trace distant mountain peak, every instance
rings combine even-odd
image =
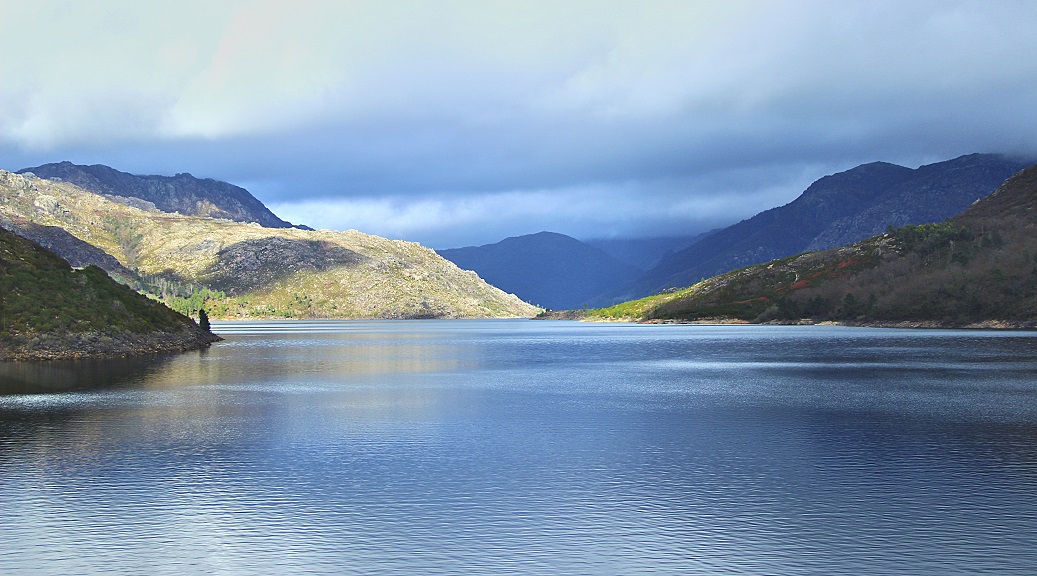
[[[640,274],[640,270],[611,256],[599,249],[569,236],[554,232],[543,231],[532,234],[510,237],[493,244],[436,251],[462,269],[474,271],[490,283],[531,303],[550,308],[579,308],[591,303],[603,292],[632,280]]]

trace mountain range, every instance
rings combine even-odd
[[[635,282],[612,291],[594,302],[600,305],[645,296],[668,288],[689,286],[703,279],[735,269],[807,251],[828,248],[860,240],[881,232],[887,227],[936,222],[960,213],[978,200],[987,196],[1013,174],[1028,166],[1029,162],[994,154],[972,154],[914,169],[883,162],[865,164],[843,172],[823,177],[812,184],[798,197],[786,205],[767,210],[722,230],[713,233],[684,249],[667,256]]]
[[[587,313],[591,318],[645,320],[724,320],[792,322],[834,320],[845,322],[902,326],[1009,326],[1034,328],[1037,324],[1037,165],[1017,173],[995,191],[952,219],[936,223],[889,228],[887,232],[847,246],[792,256],[714,276],[684,289],[668,292]]]
[[[887,227],[935,222],[951,217],[992,192],[1011,175],[1026,167],[1029,163],[997,154],[973,154],[913,169],[884,162],[874,162],[818,179],[789,204],[764,211],[729,227],[694,236],[670,238],[647,238],[580,241],[560,234],[546,232],[509,238],[494,244],[438,251],[463,268],[473,270],[490,282],[521,297],[551,309],[574,309],[588,306],[606,306],[672,288],[683,287],[727,271],[781,257],[848,244],[879,233]]]
[[[678,238],[581,241],[560,234],[545,232],[509,238],[494,244],[433,252],[416,244],[390,241],[354,232],[312,231],[280,220],[242,187],[183,174],[172,176],[135,176],[102,165],[84,166],[63,162],[24,169],[17,185],[0,190],[0,224],[58,252],[75,266],[98,265],[118,280],[188,311],[203,303],[220,317],[470,317],[531,315],[535,309],[496,287],[541,306],[556,309],[601,305],[695,283],[698,279],[748,265],[859,240],[885,228],[938,221],[959,212],[986,195],[1026,163],[999,155],[974,154],[913,169],[880,161],[818,179],[790,204],[769,210],[727,228],[692,237]]]
[[[203,305],[212,317],[241,318],[402,318],[529,317],[538,309],[486,283],[473,272],[463,271],[431,250],[415,243],[389,240],[355,231],[339,232],[262,226],[257,222],[238,222],[223,218],[162,212],[156,203],[125,202],[130,192],[112,188],[103,194],[90,192],[68,182],[51,181],[31,175],[0,171],[0,224],[36,238],[78,265],[94,265],[182,311],[196,311]]]

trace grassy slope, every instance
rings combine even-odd
[[[66,261],[39,246],[4,229],[0,229],[0,359],[67,357],[90,355],[178,350],[198,347],[210,341],[192,320],[110,279],[104,271],[93,266],[73,271]]]
[[[1037,321],[1037,166],[1017,174],[989,197],[956,218],[943,223],[906,227],[841,248],[804,254],[738,270],[702,281],[688,288],[589,312],[590,319],[792,321],[804,318],[858,322],[932,322],[948,325],[964,325],[989,321],[1024,323]]]
[[[425,247],[409,242],[388,240],[354,231],[338,232],[264,228],[257,225],[142,210],[111,201],[68,184],[32,178],[0,171],[0,211],[9,217],[21,217],[39,224],[57,226],[116,257],[122,264],[150,279],[166,279],[177,286],[207,286],[219,280],[222,284],[205,304],[214,317],[247,318],[291,317],[334,318],[479,317],[521,317],[536,314],[536,308],[483,282],[475,274],[463,271]],[[350,253],[354,258],[338,261],[329,256],[328,264],[297,267],[294,259],[262,248],[278,239],[300,250],[319,245],[327,253]],[[227,269],[237,274],[254,274],[259,282],[243,288],[227,284]],[[255,261],[229,261],[227,254],[242,246],[261,246],[259,250],[243,251]],[[274,275],[259,273],[274,268],[279,272]]]

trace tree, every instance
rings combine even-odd
[[[207,314],[203,308],[199,310],[199,325],[202,330],[206,331],[210,331],[210,322]]]

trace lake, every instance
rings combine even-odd
[[[909,331],[836,327],[690,326],[517,321],[297,322],[213,323],[226,340],[205,351],[158,359],[0,366],[0,574],[942,574],[1033,574],[1037,568],[1037,332]]]

